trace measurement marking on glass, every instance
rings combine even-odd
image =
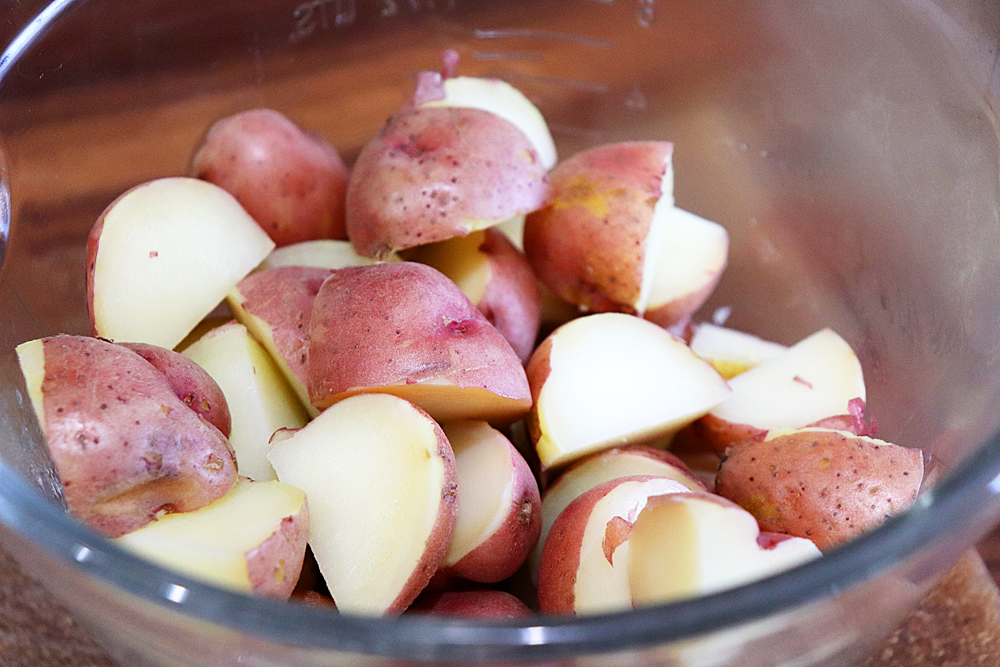
[[[543,54],[539,52],[498,52],[486,51],[482,52],[476,51],[473,57],[478,60],[491,61],[502,60],[519,61],[540,62],[543,58]]]
[[[510,71],[502,73],[499,78],[510,80],[518,80],[531,81],[573,88],[579,90],[600,94],[606,94],[608,91],[607,86],[599,83],[579,80],[563,77],[527,74],[519,72]]]
[[[308,0],[297,5],[293,12],[293,18],[295,27],[290,35],[290,41],[297,42],[318,32],[328,31],[331,27],[344,27],[354,23],[357,17],[357,7],[356,0]]]
[[[637,0],[637,20],[640,26],[645,27],[651,27],[655,20],[655,0]]]
[[[475,37],[481,39],[502,39],[509,38],[534,39],[571,42],[601,48],[610,49],[612,45],[611,41],[572,34],[528,29],[497,29],[493,30],[477,29],[473,32]]]

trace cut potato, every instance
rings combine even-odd
[[[654,265],[644,317],[666,329],[684,322],[703,304],[717,284],[728,261],[728,233],[723,226],[673,206],[660,214],[658,206],[653,215],[662,215],[664,228],[659,237],[660,247]]]
[[[473,304],[497,329],[511,345],[521,360],[526,363],[535,345],[541,319],[541,300],[535,277],[524,255],[498,230],[492,228],[421,247],[413,258],[440,271],[457,285]]]
[[[113,537],[138,529],[161,514],[195,510],[221,497],[237,481],[234,455],[224,435],[180,400],[164,374],[141,356],[127,348],[94,338],[61,335],[21,344],[17,350],[29,395],[45,434],[49,451],[62,483],[67,506],[74,515],[95,530]]]
[[[712,366],[698,357],[681,341],[654,324],[633,316],[614,313],[604,313],[576,319],[559,328],[536,350],[527,368],[534,403],[529,420],[529,426],[542,466],[550,468],[563,465],[592,452],[620,445],[670,434],[708,412],[729,395],[728,385]]]
[[[277,248],[268,255],[259,268],[265,270],[289,266],[313,267],[327,269],[336,269],[352,266],[362,266],[372,264],[375,260],[358,255],[349,241],[324,239],[320,240],[305,241]],[[385,261],[398,261],[398,257],[392,256]]]
[[[309,391],[313,406],[321,410],[351,395],[364,392],[388,392],[415,403],[439,421],[475,419],[508,423],[523,416],[532,405],[524,368],[509,344],[450,280],[432,268],[411,261],[341,269],[329,277],[318,293],[310,322],[308,359]]]
[[[923,480],[923,458],[921,450],[901,447],[878,439],[825,429],[808,428],[788,431],[771,431],[764,441],[748,440],[731,447],[720,467],[717,479],[717,492],[742,506],[757,518],[762,530],[810,538],[822,550],[828,550],[873,529],[913,504]]]
[[[368,615],[382,615],[402,612],[428,583],[448,549],[457,514],[457,486],[454,455],[442,429],[422,411],[402,399],[384,394],[363,394],[338,402],[289,438],[276,443],[268,456],[280,480],[305,490],[310,501],[311,521],[309,544],[336,605],[341,612]]]
[[[496,583],[512,575],[521,565],[538,540],[542,519],[538,486],[526,462],[506,437],[482,421],[448,422],[442,426],[455,454],[461,502],[449,549],[441,565],[442,570],[469,580],[485,583]]]
[[[615,479],[593,488],[576,499],[558,516],[544,544],[539,566],[538,583],[538,600],[541,612],[555,614],[606,613],[632,608],[632,599],[628,571],[628,530],[650,497],[670,493],[690,493],[688,486],[664,477],[630,476]]]
[[[308,387],[309,322],[316,297],[322,284],[334,271],[324,268],[288,266],[252,274],[240,281],[227,295],[227,300],[236,317],[269,352],[311,417],[318,415],[318,411],[310,401]]]
[[[308,415],[270,355],[249,333],[243,325],[237,322],[230,322],[210,331],[187,348],[183,354],[203,368],[216,380],[224,393],[233,417],[233,428],[229,440],[236,454],[240,474],[257,481],[278,479],[266,457],[272,434],[282,428],[300,428],[308,422]]]
[[[526,217],[523,235],[524,251],[538,278],[562,298],[588,312],[618,311],[642,316],[648,305],[673,203],[672,144],[665,142],[626,142],[601,146],[579,153],[558,165],[550,174],[553,196],[548,205]]]
[[[665,495],[650,498],[631,526],[628,538],[628,574],[633,603],[637,606],[659,604],[717,592],[769,576],[819,557],[821,553],[812,542],[802,538],[762,535],[754,517],[737,505],[715,495],[703,493]]]
[[[347,232],[358,255],[382,259],[399,250],[459,236],[500,223],[542,207],[551,196],[547,172],[529,139],[514,125],[491,113],[474,108],[429,107],[403,110],[392,117],[376,138],[362,150],[353,168],[347,192]]]
[[[691,350],[708,361],[728,380],[768,360],[778,357],[787,350],[787,346],[765,340],[751,334],[706,322],[696,325],[690,343]]]
[[[416,107],[468,107],[490,112],[512,123],[526,135],[534,146],[545,169],[550,170],[557,164],[557,152],[546,122],[537,108],[525,95],[503,80],[460,76],[443,78],[437,72],[428,72],[432,81],[427,81],[427,77],[422,77],[421,82],[424,91],[435,83],[441,87],[439,99],[417,101]]]
[[[88,307],[94,334],[117,342],[144,342],[172,349],[223,300],[227,292],[269,254],[275,244],[230,194],[216,185],[195,179],[177,177],[152,181],[131,189],[109,205],[91,231],[88,242],[87,277]]]
[[[705,486],[695,477],[684,463],[671,452],[649,446],[637,445],[610,449],[587,457],[575,463],[557,477],[554,483],[547,488],[542,499],[542,525],[539,540],[529,559],[532,576],[537,579],[537,569],[542,547],[552,525],[564,509],[580,495],[601,484],[620,477],[642,475],[666,477],[674,480],[694,491],[706,491]]]
[[[160,565],[218,586],[283,599],[288,598],[295,587],[302,567],[309,530],[309,513],[305,494],[295,487],[274,481],[261,483],[242,478],[220,499],[198,510],[168,515],[140,529],[114,540],[121,546]]]
[[[831,329],[824,329],[795,344],[780,355],[736,376],[729,381],[733,393],[696,424],[699,435],[722,456],[732,444],[748,438],[761,438],[768,430],[802,428],[831,417],[849,414],[851,402],[866,396],[862,367],[850,345]]]

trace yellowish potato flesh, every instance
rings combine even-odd
[[[709,364],[692,353],[686,345],[659,327],[636,317],[613,312],[576,319],[563,326],[550,337],[549,373],[538,394],[535,408],[538,436],[535,444],[543,467],[555,467],[594,451],[675,431],[706,413],[721,402],[730,393],[727,384]]]
[[[706,494],[673,494],[650,499],[633,523],[629,534],[628,573],[633,602],[636,606],[665,603],[684,598],[710,594],[772,575],[820,556],[820,552],[811,541],[801,538],[788,538],[765,550],[756,542],[760,532],[753,516],[736,505]]]
[[[441,242],[421,247],[416,256],[415,260],[435,268],[454,282],[475,306],[483,299],[491,274],[489,258],[478,250],[485,240],[485,230],[480,230],[463,237],[457,237]]]
[[[311,514],[310,545],[326,583],[341,612],[376,616],[403,610],[427,582],[412,590],[415,571],[429,566],[431,576],[444,554],[454,526],[454,463],[443,460],[436,425],[410,403],[382,394],[365,394],[335,404],[287,440],[276,443],[268,456],[280,480],[303,489],[309,498]],[[428,551],[439,551],[435,562],[425,560]],[[448,514],[447,504],[452,506],[450,523],[439,518]]]
[[[330,399],[331,404],[352,396],[370,393],[390,394],[406,400],[419,406],[438,422],[452,421],[462,419],[477,419],[493,423],[504,424],[512,422],[525,414],[531,405],[530,399],[517,399],[505,397],[479,387],[461,387],[443,380],[436,379],[430,381],[413,384],[401,384],[362,388],[342,393]]]
[[[92,267],[92,315],[95,334],[119,342],[145,342],[172,349],[224,299],[226,292],[263,260],[275,245],[233,197],[217,186],[193,178],[164,178],[136,187],[121,197],[105,211],[90,263]]]
[[[765,340],[751,334],[706,322],[697,325],[690,341],[690,347],[697,354],[708,361],[728,380],[760,364],[783,354],[787,346]]]
[[[300,428],[307,423],[308,417],[299,400],[266,350],[253,338],[241,323],[231,322],[211,331],[187,348],[182,354],[200,365],[216,380],[225,395],[232,417],[232,429],[229,440],[236,454],[240,474],[258,481],[278,479],[265,455],[270,448],[269,440],[275,431],[282,428]]]
[[[455,453],[459,487],[462,493],[460,508],[448,552],[442,562],[442,567],[452,566],[496,531],[507,516],[511,503],[514,487],[513,471],[509,441],[485,422],[475,421],[464,421],[447,424],[443,427]]]
[[[264,270],[288,266],[301,266],[334,269],[372,264],[375,260],[358,255],[349,241],[339,240],[319,239],[310,241],[305,241],[277,248],[269,254],[262,263],[260,268]]]
[[[20,344],[15,348],[21,370],[25,380],[27,392],[40,427],[44,435],[46,431],[46,422],[43,404],[42,386],[44,379],[44,344],[42,339],[37,339]]]
[[[120,546],[158,564],[211,584],[239,591],[252,592],[247,559],[249,553],[281,529],[283,520],[300,514],[306,508],[306,496],[302,491],[290,485],[277,482],[251,482],[242,478],[220,499],[198,510],[167,515],[142,528],[113,540]],[[295,554],[289,554],[288,561],[292,561]],[[301,564],[302,554],[297,554]]]
[[[847,413],[849,402],[856,398],[864,399],[866,395],[861,364],[849,344],[830,329],[823,329],[797,343],[781,355],[763,363],[731,379],[732,395],[710,411],[713,416],[733,424],[747,424],[759,429],[800,428],[831,416]]]

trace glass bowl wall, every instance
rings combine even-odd
[[[194,0],[65,0],[51,4],[19,3],[0,21],[0,36],[13,41],[0,60],[0,528],[4,545],[85,623],[123,665],[366,665],[422,662],[717,666],[850,665],[903,616],[936,577],[998,517],[1000,353],[1000,147],[995,116],[1000,9],[990,3],[902,1],[554,0],[275,0],[202,2]],[[342,618],[313,609],[229,594],[145,565],[71,522],[59,507],[59,491],[20,378],[12,347],[25,340],[59,332],[88,333],[83,283],[85,238],[103,207],[128,187],[151,178],[184,173],[194,147],[213,120],[245,108],[273,107],[328,138],[349,161],[411,92],[418,70],[438,68],[444,47],[460,51],[462,74],[503,77],[526,92],[548,119],[562,157],[599,143],[630,139],[674,141],[677,205],[724,224],[733,239],[730,266],[702,316],[728,309],[729,324],[788,344],[823,326],[832,326],[855,346],[865,368],[871,408],[886,439],[925,450],[943,478],[910,513],[816,562],[773,579],[703,599],[626,614],[579,619],[534,618],[522,625]]]

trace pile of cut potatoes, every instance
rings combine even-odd
[[[560,161],[544,118],[526,97],[504,81],[456,76],[457,56],[446,52],[444,72],[421,72],[413,95],[347,169],[335,148],[274,110],[254,109],[217,121],[194,152],[189,174],[139,184],[109,204],[89,235],[86,283],[93,337],[59,335],[23,343],[17,349],[24,379],[74,517],[148,560],[219,586],[364,615],[420,613],[487,618],[612,612],[721,591],[806,562],[875,527],[913,504],[923,480],[922,452],[878,440],[867,415],[862,367],[847,341],[826,328],[788,347],[719,325],[692,319],[722,277],[730,248],[725,227],[674,206],[671,142],[639,141],[597,146]]]

